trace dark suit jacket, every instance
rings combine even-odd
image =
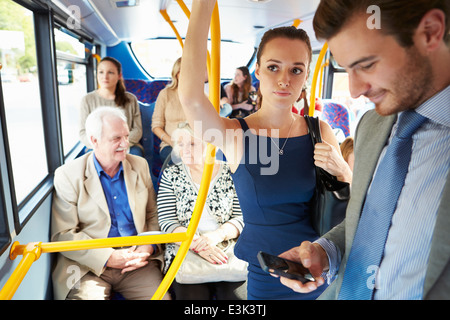
[[[389,138],[396,116],[381,117],[373,110],[366,113],[359,124],[355,138],[355,162],[350,201],[346,213],[346,219],[338,226],[323,236],[332,241],[340,250],[343,255],[337,278],[320,297],[320,299],[337,299],[339,294],[346,265],[368,188],[371,182],[380,155]],[[450,299],[450,268],[449,264],[450,252],[450,191],[449,174],[445,184],[435,226],[424,287],[423,299]]]

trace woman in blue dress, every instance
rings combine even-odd
[[[221,118],[203,92],[203,76],[205,72],[208,33],[210,19],[216,0],[194,0],[188,31],[185,42],[180,77],[179,94],[187,119],[197,135],[221,149],[225,155],[230,167],[241,207],[245,225],[235,249],[235,255],[249,263],[248,288],[248,299],[316,299],[326,285],[309,294],[296,293],[280,283],[279,279],[271,276],[260,268],[256,254],[260,251],[278,255],[306,240],[313,241],[318,238],[310,223],[309,203],[313,195],[315,185],[314,150],[304,118],[291,112],[292,105],[300,95],[307,78],[312,55],[309,39],[305,32],[292,27],[281,27],[266,32],[259,47],[255,75],[260,82],[260,93],[261,109],[244,119],[233,119]],[[337,142],[329,125],[322,121],[321,128],[325,149],[340,153]],[[322,285],[324,281],[320,274],[313,274],[318,280],[312,285]],[[336,167],[335,175],[342,176],[347,168]],[[316,165],[326,166],[322,162],[326,157],[317,156]]]

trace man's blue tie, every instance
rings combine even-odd
[[[374,282],[374,273],[377,272],[381,261],[393,213],[396,207],[398,199],[404,184],[411,156],[412,142],[412,135],[424,122],[426,118],[413,111],[405,111],[400,115],[397,130],[388,147],[385,155],[379,165],[367,196],[351,249],[344,276],[339,298],[345,300],[370,300],[373,296]]]

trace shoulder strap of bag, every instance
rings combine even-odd
[[[316,172],[318,181],[321,181],[326,189],[332,191],[341,189],[347,186],[349,184],[345,182],[338,181],[336,177],[332,175],[325,170],[321,168],[316,166]],[[305,115],[304,117],[307,123],[309,130],[310,135],[312,140],[313,146],[317,143],[322,143],[320,128],[320,121],[318,117],[312,117]]]
[[[318,118],[316,117],[311,117],[307,115],[304,116],[304,117],[307,123],[310,135],[313,143],[313,147],[316,143],[320,143],[322,142],[320,128],[320,122]]]
[[[241,126],[241,127],[243,130],[245,132],[249,130],[249,128],[246,122],[243,118],[236,118],[239,122]]]

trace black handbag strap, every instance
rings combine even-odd
[[[312,139],[313,145],[313,147],[316,143],[320,143],[322,142],[320,128],[320,122],[318,118],[316,117],[311,117],[307,115],[304,116],[304,117],[307,123],[310,135]]]
[[[349,184],[345,182],[338,181],[336,177],[332,175],[325,170],[319,167],[315,166],[316,170],[317,182],[321,181],[326,189],[332,191],[341,189],[347,186]],[[316,143],[322,143],[320,128],[320,120],[316,117],[312,117],[305,115],[304,117],[307,123],[312,141],[314,147]]]

